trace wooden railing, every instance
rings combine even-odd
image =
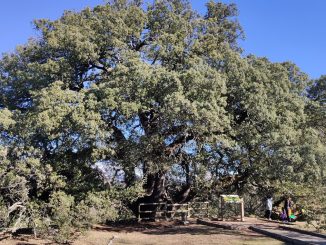
[[[172,204],[163,202],[161,203],[140,203],[138,207],[138,221],[149,219],[155,219],[153,220],[162,219],[173,219],[178,216],[182,216],[182,220],[192,216],[197,217],[209,216],[208,215],[209,202],[198,202],[179,204]]]
[[[209,202],[191,202],[190,205],[191,210],[190,216],[195,217],[208,217],[209,215]]]
[[[166,203],[140,203],[138,207],[138,221],[140,221],[146,219],[158,219],[163,217],[166,218]],[[142,214],[154,214],[152,215],[147,215],[150,217],[142,217],[141,218]],[[142,210],[142,207],[151,207],[144,210]],[[160,215],[162,216],[157,216]]]

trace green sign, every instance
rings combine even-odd
[[[221,195],[222,199],[223,199],[224,203],[241,203],[242,201],[242,199],[237,195]]]

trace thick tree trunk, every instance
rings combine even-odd
[[[145,185],[145,187],[147,194],[146,196],[138,198],[135,202],[130,205],[131,210],[132,210],[135,215],[138,215],[138,207],[140,203],[148,203],[171,202],[168,198],[166,193],[166,189],[165,182],[166,174],[164,171],[160,171],[157,173],[153,174],[149,174],[147,178],[147,182]],[[151,205],[147,206],[146,205],[146,209],[151,210],[155,208],[155,206],[149,206]]]
[[[130,205],[131,209],[136,216],[138,216],[138,208],[140,203],[144,203],[148,204],[153,203],[160,203],[164,202],[169,203],[184,203],[190,201],[194,198],[195,194],[191,188],[191,184],[189,183],[184,186],[181,190],[172,197],[169,197],[167,193],[165,181],[166,181],[166,172],[161,171],[154,174],[149,174],[147,178],[147,182],[145,188],[147,191],[147,195],[140,198]],[[158,211],[159,207],[154,205],[146,205],[145,209],[148,211]],[[154,212],[147,215],[143,213],[142,217],[151,218],[151,216],[154,220],[155,212]]]

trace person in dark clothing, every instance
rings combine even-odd
[[[292,202],[291,197],[289,197],[285,200],[284,205],[284,209],[286,213],[287,219],[290,223],[291,219],[290,217],[291,215]]]

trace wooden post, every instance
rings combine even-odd
[[[187,220],[190,216],[190,209],[188,201],[187,204]]]
[[[220,205],[221,209],[220,207],[221,216],[221,220],[224,221],[224,216],[223,218],[224,214],[223,216],[224,210],[224,200],[222,196],[220,197],[221,201],[220,199]]]
[[[138,222],[140,222],[141,221],[140,216],[140,205],[139,203],[138,210]]]
[[[209,216],[209,202],[205,203],[207,204],[207,219]]]
[[[241,201],[240,206],[241,204],[241,220],[243,223],[244,219],[244,202],[242,197]]]
[[[167,219],[167,204],[166,201],[163,208],[164,212],[164,217],[166,221]]]

